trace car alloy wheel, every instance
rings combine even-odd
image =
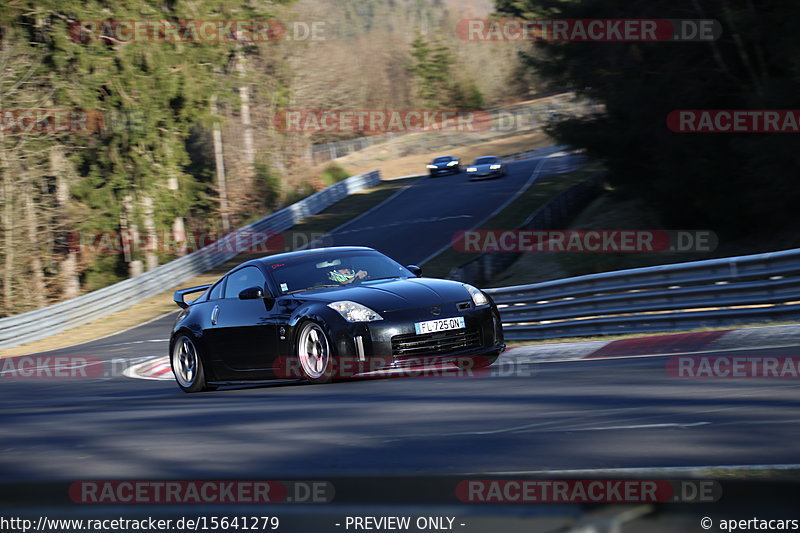
[[[331,380],[330,369],[332,364],[331,345],[323,329],[316,322],[307,322],[302,327],[298,336],[297,349],[300,366],[306,378],[313,383],[325,383]]]
[[[173,347],[171,362],[173,373],[180,388],[186,392],[196,392],[213,389],[206,385],[205,374],[201,358],[194,342],[188,335],[181,335],[177,339]]]

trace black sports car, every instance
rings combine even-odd
[[[175,291],[174,301],[183,308],[173,328],[170,344],[171,365],[178,384],[186,393],[207,390],[222,384],[281,378],[301,378],[317,384],[368,372],[439,365],[478,368],[492,364],[505,347],[499,312],[489,296],[472,286],[454,281],[421,277],[421,270],[415,266],[404,267],[369,247],[336,247],[285,253],[252,260],[233,269],[214,284]],[[191,302],[185,302],[186,295],[204,290],[204,294]]]
[[[427,166],[430,176],[452,173],[458,174],[461,170],[460,159],[452,156],[442,156],[436,158],[429,164]]]

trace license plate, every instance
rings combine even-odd
[[[449,330],[461,329],[465,329],[465,322],[464,317],[454,317],[452,318],[447,318],[415,323],[415,328],[416,334],[423,334]]]

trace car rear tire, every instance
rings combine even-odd
[[[304,378],[312,384],[321,384],[330,382],[332,378],[333,358],[332,345],[327,335],[321,326],[315,322],[309,321],[302,325],[297,336],[297,355],[300,368]]]
[[[217,388],[207,384],[205,370],[203,365],[203,361],[195,342],[189,335],[182,334],[175,341],[170,359],[173,373],[179,386],[184,392],[191,393],[213,390]]]

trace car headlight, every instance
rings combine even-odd
[[[467,291],[470,295],[473,302],[476,307],[487,305],[489,301],[485,294],[478,289],[473,286],[467,284],[463,284]]]
[[[458,161],[451,161],[447,163],[447,166],[453,166],[458,164]]]
[[[468,167],[467,170],[467,172],[476,172],[477,170],[477,168],[475,167]]]
[[[350,322],[370,322],[384,319],[375,311],[365,306],[355,302],[349,301],[339,301],[328,304],[328,307],[335,310],[340,313],[341,316]]]
[[[436,169],[438,168],[437,165],[428,164],[427,167],[429,169]]]
[[[499,164],[492,164],[494,165],[490,165],[490,169],[493,170],[500,169],[501,167],[501,165]]]

